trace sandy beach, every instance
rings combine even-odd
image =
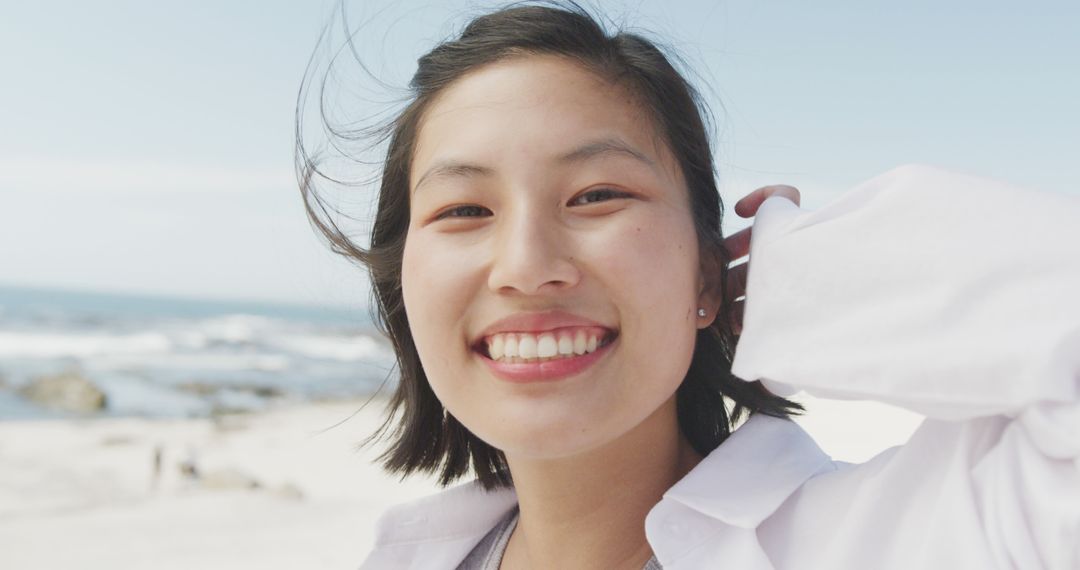
[[[377,425],[381,400],[353,415],[363,401],[303,405],[265,413],[190,420],[104,419],[17,421],[0,422],[0,565],[7,569],[109,568],[114,569],[356,568],[370,547],[375,518],[389,505],[433,491],[436,486],[425,480],[396,481],[371,464],[374,451],[355,452],[356,444]],[[155,478],[155,450],[161,449],[160,476]],[[184,466],[195,464],[199,477],[184,473]]]
[[[263,570],[311,568],[342,569],[357,567],[371,547],[375,520],[387,506],[438,490],[432,479],[412,478],[403,482],[386,475],[372,463],[376,450],[356,450],[357,443],[378,426],[384,401],[376,400],[361,410],[363,400],[305,404],[261,413],[181,420],[110,418],[71,420],[24,420],[0,422],[0,567],[7,569],[218,569],[259,568]],[[802,398],[810,412],[799,421],[837,460],[862,461],[885,448],[905,441],[917,424],[919,416],[878,404],[840,402]],[[872,425],[873,429],[851,430],[852,425]]]

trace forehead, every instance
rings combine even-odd
[[[446,88],[429,106],[420,122],[412,164],[411,187],[416,184],[419,173],[432,163],[458,160],[490,164],[555,163],[571,149],[584,142],[602,140],[620,140],[669,171],[674,170],[674,162],[667,148],[655,131],[651,117],[628,89],[603,79],[575,62],[556,56],[524,56],[494,63],[467,74]]]

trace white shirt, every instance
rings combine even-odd
[[[819,397],[876,400],[902,406],[928,416],[909,441],[858,465],[832,461],[795,422],[754,415],[668,491],[646,516],[645,531],[655,555],[666,570],[720,568],[755,569],[1080,569],[1080,197],[1026,190],[990,180],[923,166],[903,166],[872,179],[816,211],[801,210],[785,198],[770,198],[761,206],[755,220],[743,331],[732,368],[736,376],[760,380],[773,392],[787,397],[801,390]],[[512,489],[487,494],[474,482],[388,510],[378,521],[375,546],[362,569],[453,569],[517,501]]]

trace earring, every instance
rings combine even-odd
[[[707,314],[704,308],[698,308],[698,309],[697,313],[699,317],[706,317]]]

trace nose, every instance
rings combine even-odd
[[[498,293],[516,292],[528,295],[551,293],[572,287],[580,281],[580,272],[574,260],[574,246],[572,237],[555,216],[542,213],[538,206],[531,209],[525,208],[501,220],[493,237],[491,265],[487,283],[491,290]]]

